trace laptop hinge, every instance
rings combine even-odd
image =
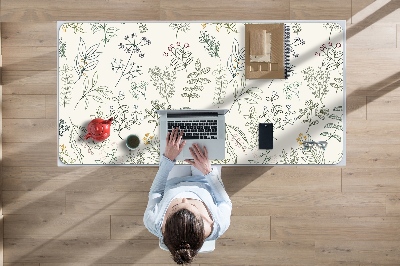
[[[167,113],[167,118],[174,118],[191,117],[202,117],[200,116],[214,117],[212,116],[218,117],[218,112],[185,112],[183,113]]]

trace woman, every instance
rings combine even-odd
[[[202,150],[197,144],[191,145],[190,150],[194,160],[184,160],[190,164],[189,173],[174,173],[180,170],[185,170],[184,166],[174,166],[174,162],[186,143],[182,138],[184,132],[176,128],[167,137],[166,149],[160,160],[159,169],[150,189],[149,200],[144,216],[144,223],[147,229],[162,240],[168,248],[175,262],[179,264],[190,263],[201,248],[205,240],[216,240],[229,228],[232,205],[224,187],[217,167],[212,167],[208,156],[207,149]]]

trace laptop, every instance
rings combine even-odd
[[[208,157],[210,160],[219,159],[225,159],[225,115],[228,110],[224,109],[192,110],[186,109],[188,110],[158,110],[157,112],[160,117],[160,148],[161,154],[165,151],[167,134],[172,131],[173,128],[177,127],[184,131],[183,140],[186,140],[186,145],[176,159],[178,160],[193,159],[189,149],[193,143],[197,143],[201,148],[205,146],[208,152]]]

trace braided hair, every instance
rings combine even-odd
[[[173,260],[178,264],[186,264],[191,263],[201,248],[205,240],[204,224],[202,219],[195,216],[193,213],[186,209],[180,209],[167,218],[163,235],[165,245],[166,245],[171,253]]]

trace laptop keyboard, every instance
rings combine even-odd
[[[172,132],[172,129],[177,128],[184,131],[183,139],[217,139],[217,120],[194,120],[186,121],[188,120],[182,121],[179,120],[175,121],[168,121],[168,132]]]

